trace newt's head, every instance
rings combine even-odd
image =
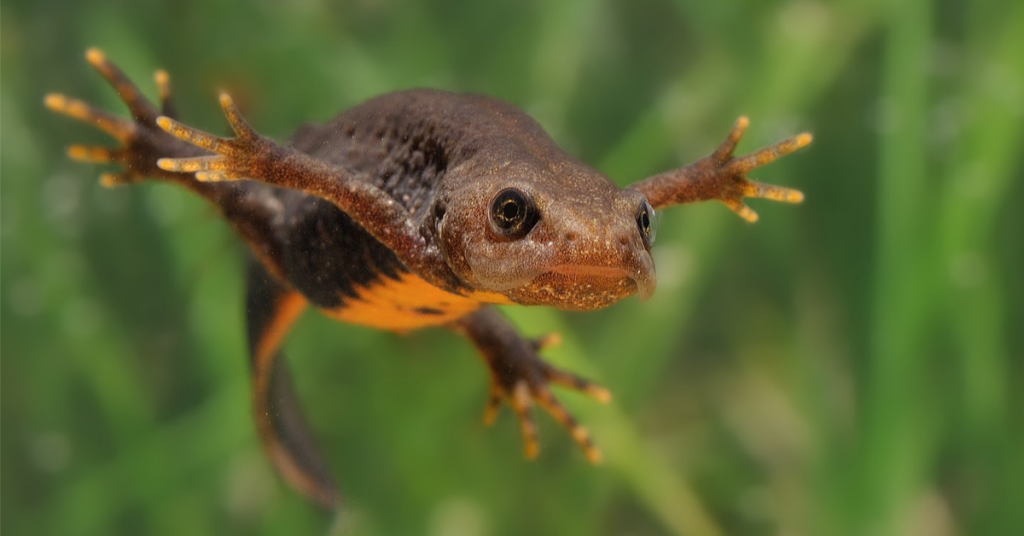
[[[654,210],[639,191],[620,189],[602,175],[572,160],[544,163],[543,167],[525,159],[502,166],[489,176],[465,181],[451,181],[452,187],[442,201],[444,212],[437,224],[443,250],[450,266],[463,282],[478,291],[497,293],[517,304],[555,306],[565,309],[589,310],[605,307],[636,293],[643,299],[650,297],[657,283],[650,249],[654,240],[656,223]]]

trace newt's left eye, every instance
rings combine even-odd
[[[637,224],[646,247],[649,249],[653,244],[656,233],[657,222],[655,212],[653,208],[645,198],[637,215]]]
[[[491,219],[501,234],[510,239],[517,239],[526,235],[533,227],[539,219],[538,211],[528,197],[518,190],[511,188],[500,191],[492,202],[491,211]]]

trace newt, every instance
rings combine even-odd
[[[611,393],[596,383],[548,364],[538,353],[557,339],[556,335],[534,340],[522,336],[493,304],[545,305],[567,310],[596,310],[636,294],[644,301],[655,291],[656,277],[652,255],[659,209],[681,204],[717,199],[751,223],[758,217],[742,200],[747,196],[797,204],[804,199],[801,191],[748,180],[747,173],[811,143],[811,134],[803,133],[741,157],[733,154],[749,122],[741,116],[716,151],[685,167],[660,173],[623,188],[558,147],[537,122],[513,105],[486,96],[425,89],[400,91],[373,98],[320,125],[302,125],[286,143],[277,143],[252,129],[226,92],[219,101],[235,137],[221,138],[179,123],[167,72],[155,73],[161,105],[150,102],[127,76],[98,49],[88,49],[85,59],[113,86],[132,114],[130,120],[61,94],[46,95],[44,105],[56,112],[93,125],[121,143],[116,147],[70,145],[67,152],[73,160],[121,166],[118,172],[102,174],[101,185],[116,186],[153,179],[172,182],[210,201],[250,249],[246,305],[255,422],[262,444],[280,475],[299,492],[328,509],[338,508],[342,497],[300,408],[280,348],[298,314],[310,306],[337,320],[401,333],[428,327],[445,327],[470,339],[491,374],[484,421],[491,424],[502,404],[508,403],[520,423],[527,459],[539,453],[533,406],[540,406],[565,428],[592,463],[602,458],[589,433],[554,396],[552,385],[581,392],[605,403]]]

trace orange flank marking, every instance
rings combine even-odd
[[[361,289],[357,298],[348,298],[342,308],[324,311],[328,316],[344,322],[368,326],[386,330],[403,332],[430,326],[444,325],[478,309],[485,303],[510,303],[503,295],[491,292],[476,292],[468,296],[453,294],[431,285],[416,275],[402,274],[397,280],[388,278]]]
[[[257,371],[268,370],[269,361],[281,346],[284,338],[289,331],[292,325],[304,309],[307,303],[305,298],[296,291],[283,296],[280,302],[276,304],[276,313],[274,319],[264,332],[256,348],[255,366]]]

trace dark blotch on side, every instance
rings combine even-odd
[[[414,309],[415,312],[422,315],[439,316],[445,314],[442,310],[430,307],[419,307]]]

